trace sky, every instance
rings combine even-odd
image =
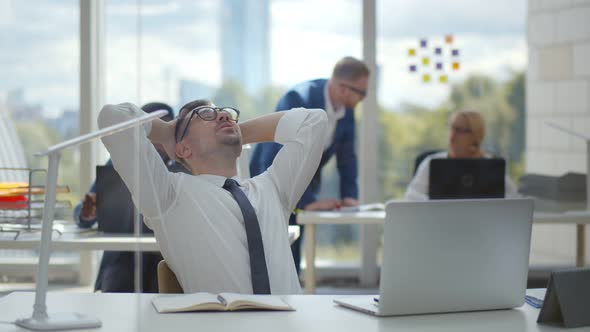
[[[415,103],[430,107],[438,104],[448,96],[450,85],[473,73],[484,73],[501,80],[514,70],[525,70],[527,60],[526,33],[526,0],[499,0],[495,1],[471,0],[377,0],[377,33],[378,99],[384,105],[393,109],[402,103]],[[212,86],[221,84],[220,35],[220,14],[222,1],[210,0],[140,0],[108,0],[106,4],[106,102],[164,100],[176,105],[178,79],[196,80]],[[24,88],[26,101],[41,104],[49,114],[58,114],[64,109],[77,109],[79,73],[79,12],[77,0],[38,0],[34,1],[1,0],[0,7],[0,71],[4,74],[0,84],[0,98],[14,88]],[[270,0],[271,75],[273,84],[288,86],[309,79],[329,76],[332,67],[339,58],[346,55],[362,57],[362,0]],[[418,48],[420,39],[427,39],[431,45],[442,45],[446,34],[454,35],[453,47],[460,50],[460,71],[448,73],[451,84],[423,83],[420,75],[409,73],[408,66],[416,61],[407,57],[408,48]],[[141,5],[141,38],[139,44],[137,27],[138,1]],[[140,71],[138,87],[138,60]]]

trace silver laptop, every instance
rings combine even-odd
[[[339,305],[375,315],[383,316],[502,309],[518,307],[524,304],[528,267],[533,209],[533,201],[528,199],[479,199],[475,200],[447,200],[416,202],[401,201],[387,203],[385,217],[383,259],[380,278],[380,296],[368,296],[334,300]]]

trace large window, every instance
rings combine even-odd
[[[329,78],[333,67],[340,58],[347,56],[362,58],[362,1],[343,0],[321,1],[294,1],[274,0],[271,7],[272,19],[272,53],[272,81],[276,91],[287,89],[291,86],[304,81],[320,78]],[[352,263],[358,264],[359,258],[358,242],[359,227],[355,225],[320,225],[317,229],[318,244],[316,265],[321,266]],[[323,168],[320,198],[340,198],[339,179],[335,164],[335,157]],[[267,111],[272,111],[278,98],[273,98],[274,102],[268,106]]]
[[[382,112],[380,138],[382,155],[380,180],[383,200],[402,196],[414,170],[414,159],[420,152],[430,149],[447,149],[447,120],[450,112],[467,109],[472,109],[483,113],[487,123],[487,133],[484,148],[487,152],[507,158],[510,166],[510,175],[516,179],[522,172],[524,141],[524,72],[526,68],[525,1],[503,1],[483,4],[471,1],[458,1],[442,2],[422,0],[418,1],[378,1],[378,36],[377,53],[379,70],[379,101]]]
[[[333,66],[340,57],[350,55],[361,58],[361,2],[344,0],[317,3],[312,1],[228,0],[221,1],[207,0],[199,1],[182,0],[173,2],[143,1],[138,5],[137,1],[108,1],[106,5],[106,103],[129,101],[141,104],[153,101],[161,101],[172,105],[176,112],[185,103],[193,99],[208,98],[218,105],[233,106],[242,110],[241,119],[247,119],[273,111],[280,96],[290,86],[305,80],[329,77]],[[358,259],[356,247],[356,231],[354,227],[325,227],[318,231],[320,240],[319,258],[337,259]],[[323,169],[324,195],[338,197],[338,180],[334,165]],[[332,12],[335,7],[351,14],[326,16],[322,13]]]
[[[11,166],[39,168],[47,168],[47,159],[34,157],[33,153],[44,150],[51,145],[78,135],[79,99],[79,20],[78,0],[58,1],[37,1],[34,6],[27,2],[7,0],[0,4],[0,24],[2,31],[0,38],[0,66],[3,78],[0,82],[0,112],[4,119],[6,126],[16,130],[18,140],[14,146],[8,146],[9,142],[0,142],[5,150],[12,149],[17,154],[24,154],[25,163]],[[79,153],[75,150],[66,150],[63,154],[59,172],[59,184],[69,185],[71,192],[61,197],[75,203],[79,198]],[[0,168],[3,164],[9,160],[0,160]]]
[[[177,110],[180,106],[192,100],[205,98],[213,100],[216,104],[237,107],[242,111],[241,118],[247,119],[265,112],[265,102],[271,88],[269,59],[270,55],[270,4],[266,1],[236,1],[232,0],[216,1],[210,0],[198,1],[182,0],[173,2],[151,1],[142,1],[139,7],[136,1],[108,1],[106,8],[106,34],[107,102],[131,101],[140,104],[155,101],[167,102]]]
[[[412,1],[399,0],[395,1],[378,1],[378,32],[377,52],[380,116],[379,149],[380,153],[379,180],[382,199],[402,198],[406,188],[413,175],[415,158],[423,151],[437,149],[446,149],[448,137],[448,119],[451,112],[469,109],[483,113],[487,126],[487,132],[483,147],[488,153],[508,159],[508,173],[516,182],[524,169],[524,99],[524,75],[527,63],[526,32],[526,1],[512,1],[480,2],[463,0],[451,1],[432,1],[428,0]]]
[[[0,167],[47,168],[47,157],[35,158],[33,154],[61,141],[78,135],[79,123],[79,8],[78,0],[40,0],[33,3],[13,0],[0,1],[0,71],[2,75],[0,82]],[[71,220],[72,206],[78,202],[80,196],[79,179],[79,151],[70,149],[63,152],[58,173],[58,184],[68,186],[70,192],[58,195],[60,209],[56,209],[56,219]],[[8,263],[13,266],[17,262],[20,270],[2,269],[2,281],[11,280],[14,276],[20,281],[32,280],[38,260],[35,253],[19,250],[2,250],[0,264]],[[58,253],[52,257],[52,263],[62,268],[60,272],[68,273],[65,278],[75,278],[78,257],[72,253]],[[27,225],[28,221],[26,207],[18,211],[8,210],[6,204],[0,207],[0,223]],[[28,172],[0,170],[0,182],[28,182]],[[45,185],[44,173],[35,173],[32,185]],[[33,208],[33,224],[40,222],[41,209]],[[16,226],[3,227],[2,237],[8,240],[16,234],[4,230]],[[53,271],[49,276],[55,279]],[[40,199],[42,195],[33,198]]]

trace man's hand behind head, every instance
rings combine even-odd
[[[178,160],[176,153],[176,138],[174,137],[175,133],[175,128],[177,123],[177,119],[165,123],[167,126],[166,130],[167,134],[164,140],[161,144],[164,150],[170,159],[174,160]]]
[[[167,154],[170,159],[175,160],[179,160],[175,152],[176,147],[175,134],[175,128],[177,121],[176,119],[168,122],[163,121],[160,119],[156,119],[152,121],[152,128],[150,133],[148,137],[154,146],[156,146],[156,149],[162,149]],[[157,151],[160,153],[162,151]]]

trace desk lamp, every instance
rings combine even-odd
[[[102,327],[99,319],[90,317],[77,313],[57,313],[47,314],[46,298],[48,285],[48,268],[50,252],[50,247],[56,197],[56,191],[58,168],[62,150],[82,144],[101,137],[106,136],[128,129],[139,126],[141,124],[166,115],[167,111],[158,111],[111,126],[107,127],[95,132],[83,135],[77,137],[52,146],[45,151],[36,153],[36,157],[48,156],[48,169],[46,181],[46,194],[43,211],[42,229],[35,297],[32,316],[28,318],[18,319],[16,325],[30,330],[47,331],[94,328]]]

